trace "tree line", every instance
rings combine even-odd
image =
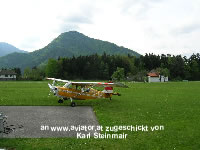
[[[74,57],[70,58],[67,57],[63,58],[59,57],[58,59],[49,59],[47,64],[37,67],[30,68],[26,68],[24,71],[23,79],[32,80],[41,80],[46,77],[50,77],[73,80],[75,79],[92,80],[110,80],[114,78],[118,78],[120,76],[125,79],[128,80],[140,81],[144,81],[148,72],[153,71],[158,72],[163,75],[168,76],[170,80],[200,80],[200,57],[199,53],[195,54],[188,58],[184,56],[178,55],[177,56],[171,55],[164,55],[146,54],[143,56],[137,57],[129,55],[125,56],[117,55],[109,55],[105,53],[102,55],[94,54],[94,55]]]

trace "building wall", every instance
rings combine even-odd
[[[152,77],[148,76],[148,81],[149,83],[154,82],[168,82],[168,77],[161,76],[157,77]]]
[[[149,83],[154,82],[160,82],[160,81],[159,77],[152,77],[148,76],[148,81]]]
[[[168,77],[161,76],[161,82],[168,82]]]
[[[16,75],[0,75],[0,80],[6,81],[7,80],[16,80]]]

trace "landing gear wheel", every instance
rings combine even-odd
[[[64,100],[60,99],[59,98],[58,103],[63,103],[63,101]]]
[[[71,105],[73,107],[77,106],[76,105],[75,102],[72,102]]]
[[[116,94],[119,96],[121,96],[121,94],[119,93]]]

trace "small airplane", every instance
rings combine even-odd
[[[58,101],[58,103],[63,103],[63,100],[67,100],[70,99],[71,101],[71,106],[74,107],[76,106],[75,102],[72,101],[75,100],[84,100],[88,99],[107,98],[112,99],[112,95],[116,95],[120,96],[121,94],[113,92],[113,87],[122,87],[126,88],[129,87],[121,83],[116,83],[110,82],[106,83],[102,82],[76,82],[65,80],[53,78],[46,78],[49,80],[53,80],[53,84],[52,85],[48,83],[50,90],[54,95],[60,98]],[[55,86],[55,83],[56,81],[65,83],[64,86]],[[94,89],[93,87],[104,87],[104,90],[102,91]]]

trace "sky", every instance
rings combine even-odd
[[[20,49],[25,50],[30,52],[44,47],[63,32],[73,31],[77,31],[92,38],[108,41],[135,51],[141,54],[149,53],[160,54],[168,54],[188,56],[200,52],[200,0],[0,0],[0,42],[6,42]]]

